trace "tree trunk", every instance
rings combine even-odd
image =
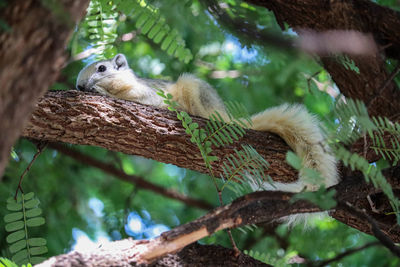
[[[7,2],[6,7],[0,11],[0,17],[10,26],[11,30],[0,32],[0,123],[1,127],[0,136],[0,178],[8,161],[11,147],[19,136],[31,113],[36,102],[56,79],[67,58],[65,47],[75,25],[83,16],[89,1],[68,0],[56,1],[54,5],[44,6],[45,1],[35,0],[16,0]]]

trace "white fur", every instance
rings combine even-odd
[[[326,145],[323,134],[319,127],[319,121],[313,116],[301,105],[289,105],[286,104],[268,109],[252,117],[253,123],[253,129],[263,131],[273,132],[281,136],[294,151],[302,160],[303,167],[315,169],[320,173],[324,180],[317,185],[311,184],[307,181],[304,173],[300,170],[298,182],[290,183],[286,183],[274,182],[272,186],[270,183],[266,182],[261,185],[261,190],[276,190],[288,192],[300,192],[305,188],[311,191],[317,190],[321,184],[327,187],[334,185],[338,183],[338,177],[335,157],[331,154],[328,146]],[[301,223],[306,227],[310,218],[315,217],[321,218],[327,216],[327,212],[321,212],[310,214],[306,213],[287,216],[281,219],[290,226]],[[253,184],[253,190],[260,190],[260,186]]]

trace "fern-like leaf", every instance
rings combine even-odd
[[[350,59],[348,56],[344,55],[339,55],[337,56],[336,57],[336,61],[340,63],[344,66],[345,69],[353,71],[357,73],[358,74],[360,74],[360,70],[359,69],[355,64],[354,60]]]
[[[339,159],[343,162],[345,166],[349,166],[353,170],[358,170],[362,172],[367,182],[371,182],[376,188],[380,188],[383,192],[388,198],[391,205],[397,217],[397,222],[400,223],[400,203],[398,199],[394,194],[391,186],[386,180],[381,171],[374,165],[369,163],[365,158],[361,156],[356,153],[352,153],[343,147],[338,145],[335,150],[335,153],[338,159]]]
[[[335,109],[335,112],[340,122],[337,125],[337,131],[336,135],[340,142],[346,144],[350,144],[354,142],[362,136],[366,132],[371,133],[376,127],[372,122],[368,114],[367,109],[363,102],[358,100],[346,99],[346,102],[343,101],[339,103]]]
[[[112,1],[100,0],[92,0],[89,5],[87,10],[87,14],[84,20],[83,24],[88,31],[88,36],[94,49],[94,53],[98,59],[102,59],[106,58],[112,54],[113,45],[117,37],[117,23],[118,13],[115,6]]]
[[[377,117],[372,118],[373,122],[376,127],[376,131],[373,132],[370,136],[373,142],[373,146],[371,147],[377,154],[382,156],[385,160],[393,161],[393,165],[397,165],[400,160],[400,124],[396,122],[392,122],[387,118]],[[389,139],[390,145],[386,144],[384,140],[384,135],[389,135]]]
[[[224,175],[220,177],[225,181],[225,182],[221,189],[222,192],[225,187],[227,187],[238,195],[240,195],[244,193],[253,191],[253,188],[256,186],[260,187],[264,182],[271,179],[265,175],[265,171],[269,166],[268,162],[260,155],[258,153],[255,149],[250,146],[242,145],[242,150],[234,150],[234,153],[230,154],[223,163],[223,171]]]
[[[34,193],[32,192],[26,194],[23,194],[16,200],[10,197],[7,201],[7,210],[12,212],[4,216],[5,228],[7,232],[10,232],[6,238],[7,243],[9,243],[9,251],[13,254],[12,259],[15,262],[19,264],[24,264],[28,263],[36,264],[41,262],[46,258],[37,256],[47,253],[46,240],[43,238],[29,238],[28,233],[28,228],[35,227],[45,224],[45,219],[40,216],[42,212],[39,207],[39,200],[34,197]]]
[[[166,51],[168,54],[177,58],[181,61],[187,63],[193,58],[191,51],[185,47],[185,43],[179,32],[166,24],[166,19],[162,16],[158,10],[142,0],[135,0],[129,1],[119,0],[114,2],[116,8],[119,12],[123,13],[136,20],[136,27],[141,30],[141,33],[153,40],[156,44],[160,44],[161,49]]]

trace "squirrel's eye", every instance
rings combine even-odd
[[[102,72],[106,71],[107,68],[105,67],[107,66],[101,65],[98,67],[98,72]]]

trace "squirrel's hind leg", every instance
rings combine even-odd
[[[225,120],[226,116],[227,118],[224,104],[214,89],[207,83],[190,74],[184,74],[179,77],[176,83],[171,86],[167,91],[173,96],[173,100],[177,102],[180,106],[180,108],[184,110],[193,115],[202,117],[207,118],[217,110]]]

